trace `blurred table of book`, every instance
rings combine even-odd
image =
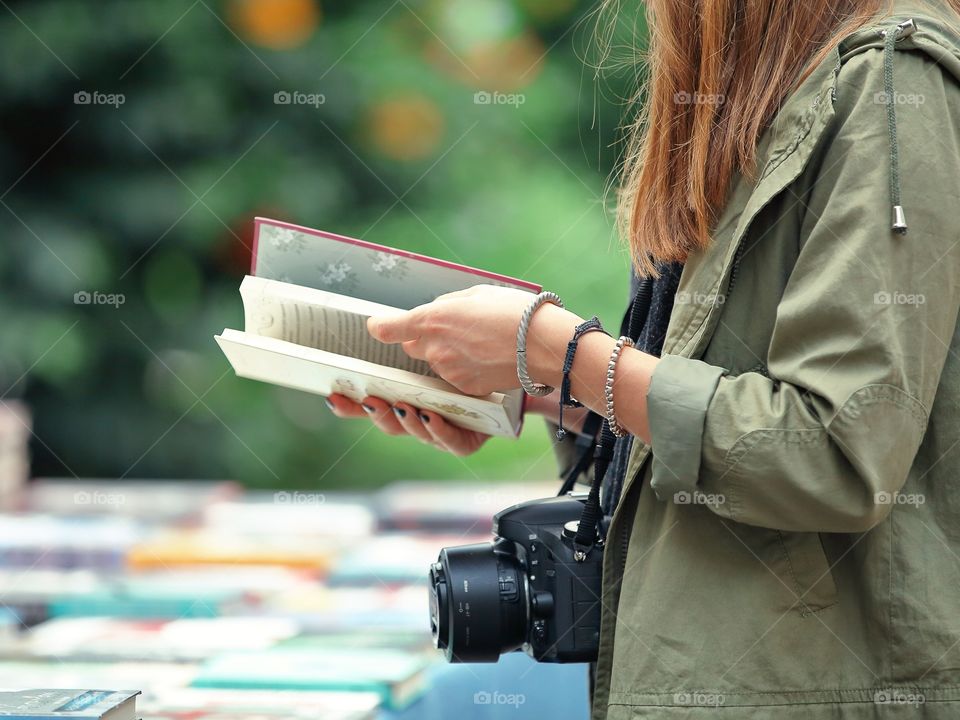
[[[409,720],[554,717],[575,720],[588,716],[586,667],[540,665],[516,652],[491,665],[448,665],[432,646],[428,624],[426,570],[442,546],[489,540],[491,514],[514,503],[556,493],[556,484],[497,485],[400,482],[372,494],[244,491],[229,482],[34,480],[16,493],[4,493],[0,527],[0,690],[35,688],[88,688],[143,691],[137,710],[145,720],[312,718],[327,720]]]

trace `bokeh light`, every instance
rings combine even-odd
[[[263,47],[279,50],[295,48],[308,40],[320,23],[321,11],[315,0],[231,0],[227,7],[227,16],[231,24],[241,37]]]
[[[443,115],[436,103],[423,95],[412,94],[383,101],[373,106],[369,114],[368,123],[370,139],[377,150],[391,159],[403,161],[416,161],[432,155],[437,151],[444,134],[445,123]]]
[[[444,73],[469,87],[493,91],[511,92],[528,85],[536,79],[544,60],[546,49],[542,41],[525,26],[522,16],[515,5],[505,0],[442,0],[431,6],[431,19],[439,28],[437,36],[429,36],[425,44],[426,59]]]

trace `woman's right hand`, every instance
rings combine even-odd
[[[425,443],[458,456],[470,455],[478,450],[490,436],[479,432],[461,428],[448,422],[441,416],[434,412],[416,408],[401,401],[393,405],[380,398],[369,396],[364,398],[362,403],[357,403],[343,395],[331,394],[326,400],[328,406],[337,417],[346,418],[368,417],[380,430],[389,435],[410,435]]]

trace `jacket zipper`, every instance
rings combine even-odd
[[[732,262],[730,276],[728,281],[727,290],[728,295],[732,292],[738,273],[740,263],[744,252],[744,244],[742,239],[739,244]]]

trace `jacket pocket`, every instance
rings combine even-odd
[[[784,572],[780,573],[781,578],[795,596],[794,609],[802,615],[807,615],[826,609],[838,602],[838,593],[829,562],[822,545],[820,534],[815,532],[799,532],[771,531],[776,533],[782,557]]]

